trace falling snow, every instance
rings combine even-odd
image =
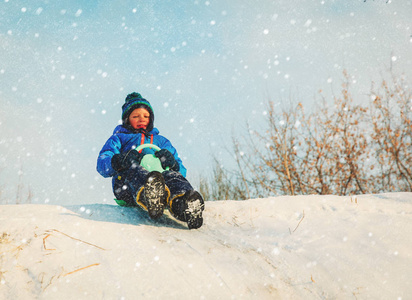
[[[7,270],[0,266],[0,299],[6,293],[3,287],[12,287],[12,294],[2,298],[35,298],[22,293],[42,291],[54,298],[54,293],[72,292],[79,293],[87,287],[89,296],[101,291],[103,282],[107,282],[109,298],[135,298],[133,277],[122,278],[123,273],[140,275],[139,282],[151,284],[152,270],[147,265],[160,266],[166,270],[160,277],[168,286],[171,275],[179,279],[180,287],[190,283],[189,295],[197,298],[210,295],[214,298],[268,298],[304,298],[319,295],[326,298],[377,298],[406,299],[411,294],[410,285],[401,285],[412,275],[402,267],[410,263],[410,245],[405,245],[405,234],[410,231],[410,208],[394,209],[402,205],[395,199],[364,196],[367,206],[347,204],[344,198],[327,198],[262,199],[258,201],[213,203],[206,212],[206,226],[199,231],[187,232],[174,223],[153,224],[141,215],[137,219],[130,211],[111,206],[113,199],[110,181],[101,179],[95,171],[98,150],[121,121],[121,108],[127,93],[138,91],[151,102],[155,112],[155,127],[175,145],[192,179],[212,175],[214,155],[225,168],[234,164],[231,154],[223,151],[225,141],[248,123],[257,128],[267,120],[266,99],[280,103],[295,93],[305,108],[317,107],[315,94],[322,89],[328,102],[340,88],[343,70],[347,71],[356,103],[368,103],[374,96],[370,94],[371,83],[382,79],[388,69],[395,74],[404,74],[408,81],[412,78],[411,25],[412,6],[409,1],[306,1],[298,8],[290,1],[261,3],[228,1],[187,1],[178,6],[141,2],[126,6],[115,1],[107,6],[88,1],[44,1],[37,3],[25,0],[3,0],[2,4],[0,30],[2,49],[0,56],[0,179],[0,204],[15,204],[18,185],[29,203],[47,205],[21,211],[19,207],[7,207],[9,215],[0,216],[2,227],[15,247],[7,255],[18,249],[20,270],[11,271],[18,258],[0,261],[13,265]],[[51,228],[56,228],[68,234],[103,246],[107,250],[102,253],[74,240],[64,238],[55,232],[42,243]],[[281,119],[280,126],[302,126],[299,120],[290,124]],[[305,208],[305,218],[295,232],[290,233],[301,217]],[[189,282],[198,276],[207,276],[208,281]],[[86,266],[91,267],[66,276],[62,275]],[[25,267],[36,275],[26,278]],[[59,251],[46,252],[45,248],[58,247]],[[22,284],[29,284],[31,288],[17,289]],[[19,220],[25,220],[27,227],[20,226]],[[84,298],[86,294],[76,294],[77,298]],[[1,242],[0,247],[13,245]],[[64,258],[53,256],[57,252]],[[412,99],[408,106],[412,110]]]

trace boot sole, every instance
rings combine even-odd
[[[154,171],[149,173],[148,177],[144,186],[144,192],[147,203],[147,208],[150,219],[156,219],[160,218],[163,214],[164,210],[164,201],[166,197],[165,182],[163,176],[158,171]]]
[[[204,209],[204,202],[201,196],[198,192],[194,191],[196,192],[192,192],[187,201],[187,207],[185,211],[185,218],[189,229],[196,229],[201,227],[203,223],[203,218],[202,213]]]

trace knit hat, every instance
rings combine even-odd
[[[150,114],[149,123],[146,129],[147,132],[149,132],[153,129],[154,125],[154,115],[153,110],[149,102],[140,95],[139,93],[134,92],[126,96],[125,102],[122,107],[122,117],[123,125],[131,125],[128,123],[128,119],[130,115],[135,109],[140,108],[145,108]]]

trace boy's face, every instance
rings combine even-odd
[[[134,110],[133,110],[128,119],[129,122],[131,126],[135,129],[143,128],[146,129],[149,123],[150,119],[150,113],[144,108],[138,108]]]

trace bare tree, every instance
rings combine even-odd
[[[394,79],[393,83],[390,87],[387,82],[383,81],[379,89],[373,89],[371,95],[372,101],[370,111],[371,122],[373,127],[372,140],[376,150],[376,159],[379,167],[377,179],[377,184],[381,191],[412,191],[412,124],[411,120],[412,116],[412,93],[403,79]]]

